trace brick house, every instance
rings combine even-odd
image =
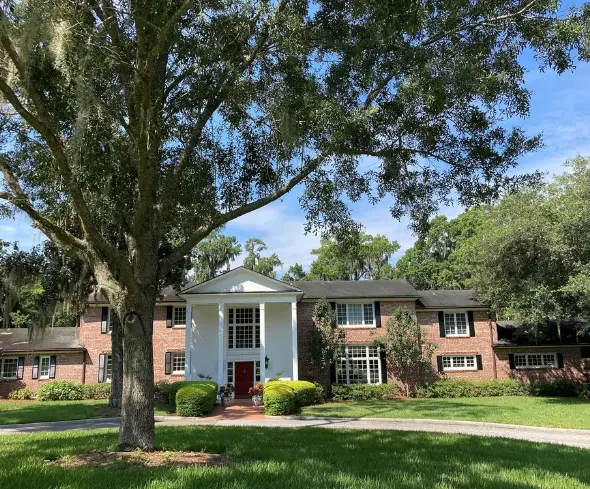
[[[329,375],[332,383],[372,383],[395,382],[383,354],[376,345],[393,310],[400,307],[410,310],[420,326],[424,340],[436,346],[432,361],[432,378],[443,376],[478,380],[500,378],[567,378],[590,381],[590,345],[577,343],[576,335],[533,345],[521,344],[511,338],[509,324],[495,321],[486,305],[477,301],[472,291],[416,290],[405,280],[379,281],[281,282],[240,267],[206,282],[185,288],[178,294],[169,288],[164,290],[156,306],[154,325],[154,373],[156,381],[172,381],[210,376],[220,384],[233,383],[238,394],[245,394],[250,386],[278,375],[283,378],[317,380],[320,375]],[[78,328],[54,328],[38,334],[29,340],[28,331],[15,329],[0,331],[0,397],[25,385],[34,389],[51,379],[61,379],[84,383],[109,382],[111,377],[110,311],[107,303],[98,295],[93,295]],[[312,317],[315,303],[325,297],[336,311],[338,326],[345,330],[347,352],[330,371],[318,375],[311,367],[308,338],[314,325]]]

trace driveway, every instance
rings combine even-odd
[[[590,449],[590,430],[581,430],[533,427],[516,425],[462,421],[366,418],[356,419],[351,418],[303,417],[261,417],[257,419],[225,419],[221,417],[203,418],[185,418],[174,416],[156,416],[156,426],[181,426],[200,425],[217,426],[266,427],[348,429],[414,431],[497,437],[565,445],[582,448]],[[41,432],[55,432],[59,431],[119,427],[119,418],[96,419],[0,426],[0,435],[21,434]]]

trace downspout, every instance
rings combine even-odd
[[[85,384],[86,382],[86,357],[87,353],[85,349],[83,352],[83,363],[82,368],[83,366],[82,375],[82,384]]]
[[[494,338],[492,320],[492,315],[491,311],[488,311],[488,318],[490,334],[490,340],[492,356],[492,360],[493,378],[497,380],[497,371],[496,356],[496,352],[494,346]]]

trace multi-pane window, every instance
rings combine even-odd
[[[186,324],[186,307],[174,307],[173,312],[173,325],[176,326],[185,326]]]
[[[40,358],[39,369],[39,378],[43,379],[47,379],[49,378],[50,368],[50,358],[49,356],[45,356]]]
[[[172,354],[172,373],[175,374],[184,373],[185,369],[185,353],[183,352],[176,352]]]
[[[442,358],[443,370],[476,370],[477,368],[476,355],[462,355],[460,356],[443,356]]]
[[[227,365],[227,381],[229,384],[233,384],[234,382],[234,363],[232,362],[228,362]]]
[[[381,360],[379,351],[379,347],[371,345],[349,345],[345,347],[344,356],[337,360],[336,365],[336,381],[340,384],[377,384],[381,383]]]
[[[112,380],[112,356],[111,354],[107,354],[106,356],[105,354],[105,381],[107,382],[111,382]]]
[[[544,368],[557,367],[558,365],[556,355],[555,353],[523,353],[521,354],[514,354],[514,364],[516,368]]]
[[[458,312],[456,313],[444,313],[445,336],[469,336],[467,313],[463,312]]]
[[[338,326],[346,327],[361,326],[371,326],[375,325],[374,314],[374,303],[337,303],[336,308],[337,322]]]
[[[255,382],[260,382],[261,378],[260,363],[260,361],[256,361],[255,364]]]
[[[18,365],[18,358],[4,358],[0,360],[0,378],[8,379],[12,379],[17,377]]]
[[[259,308],[230,308],[228,312],[228,349],[251,349],[260,347],[260,312]]]

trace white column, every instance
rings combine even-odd
[[[297,333],[297,302],[292,300],[291,305],[291,317],[292,339],[292,345],[293,365],[292,380],[298,380],[298,356]]]
[[[224,375],[223,377],[224,369],[224,331],[225,327],[224,312],[225,306],[224,302],[218,302],[218,353],[217,376],[217,381],[219,386],[224,385]]]
[[[261,302],[259,306],[260,312],[260,376],[261,382],[265,382],[266,375],[265,360],[266,356],[265,345],[265,303]]]
[[[191,353],[193,348],[192,341],[192,305],[190,302],[186,304],[186,318],[185,341],[185,380],[191,380]]]

